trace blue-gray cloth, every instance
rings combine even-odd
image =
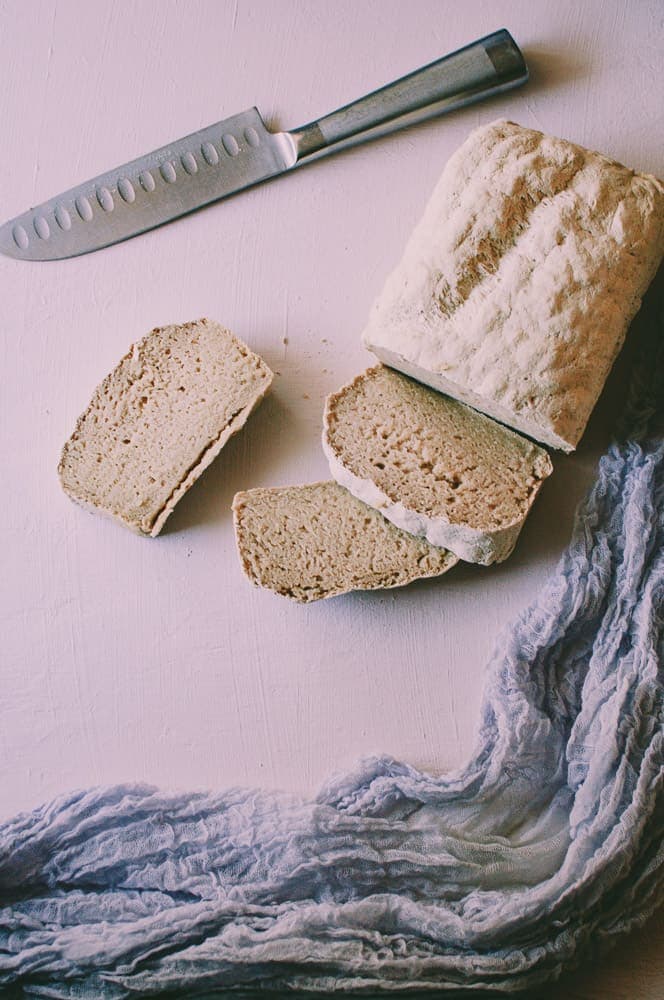
[[[662,643],[664,570],[664,442],[656,425],[662,395],[662,338],[655,327],[636,371],[622,432],[601,461],[597,483],[577,514],[574,538],[542,594],[502,638],[489,669],[476,751],[467,766],[453,774],[435,778],[387,757],[364,759],[354,771],[331,780],[313,803],[287,794],[238,789],[212,794],[167,794],[145,785],[129,784],[70,794],[0,826],[0,981],[29,996],[114,998],[171,991],[177,996],[247,989],[392,993],[399,990],[533,989],[642,922],[664,898],[664,749]]]

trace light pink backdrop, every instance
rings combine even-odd
[[[580,141],[640,168],[664,173],[662,98],[662,4],[645,0],[444,2],[238,0],[234,2],[100,2],[0,0],[0,135],[0,218],[6,218],[80,180],[255,103],[276,127],[295,127],[483,34],[506,25],[525,49],[534,73],[529,88],[312,167],[129,243],[73,261],[34,266],[0,258],[0,426],[3,481],[0,678],[0,814],[7,816],[72,787],[133,778],[181,788],[253,783],[313,793],[325,776],[366,752],[387,751],[421,766],[443,769],[459,764],[471,750],[486,665],[496,634],[529,600],[551,571],[570,533],[574,506],[588,484],[607,439],[608,418],[620,399],[620,378],[609,390],[577,455],[560,459],[511,560],[491,570],[462,566],[445,578],[396,592],[350,596],[304,608],[249,587],[236,562],[229,505],[236,489],[328,477],[319,441],[324,395],[371,362],[357,339],[372,299],[397,258],[447,157],[473,127],[500,115]],[[188,496],[157,541],[143,540],[74,506],[61,494],[56,474],[59,450],[94,387],[130,344],[152,326],[201,316],[215,317],[235,330],[279,372],[273,396]],[[625,946],[604,972],[591,969],[564,996],[653,1000],[664,995],[664,964],[657,945],[661,922]]]

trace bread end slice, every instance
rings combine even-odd
[[[62,452],[58,470],[63,489],[71,498],[88,509],[103,512],[143,536],[155,537],[180,499],[215,458],[229,438],[240,429],[269,389],[274,375],[263,361],[227,329],[206,318],[188,323],[155,329],[134,345],[97,388]]]

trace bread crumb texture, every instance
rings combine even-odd
[[[431,543],[450,547],[461,558],[477,562],[492,562],[509,554],[542,483],[553,469],[548,454],[541,448],[467,406],[383,366],[375,366],[327,399],[323,442],[334,476],[359,498],[371,504],[404,529],[425,536]]]
[[[501,120],[474,131],[449,161],[400,262],[375,304],[362,340],[381,360],[545,443],[569,451],[576,446],[635,313],[664,253],[664,185],[653,176],[636,173],[616,162],[574,144]]]
[[[237,547],[243,570],[253,583],[300,602],[305,603],[355,590],[364,590],[402,586],[418,578],[439,576],[458,562],[454,555],[398,529],[381,515],[334,482],[322,482],[307,485],[256,489],[236,494],[233,505]]]
[[[240,428],[271,385],[272,373],[262,360],[229,331],[211,320],[203,320],[155,329],[132,347],[97,389],[63,449],[58,471],[65,493],[86,507],[107,513],[141,534],[156,536],[178,501],[216,456],[228,438]]]

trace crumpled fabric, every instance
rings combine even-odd
[[[507,993],[536,988],[644,922],[664,899],[664,731],[662,658],[664,571],[664,440],[658,426],[662,408],[664,327],[653,309],[641,323],[645,338],[620,432],[600,464],[597,482],[577,513],[573,540],[541,594],[504,635],[489,666],[476,749],[468,764],[455,773],[435,777],[386,756],[365,758],[350,772],[331,779],[313,802],[288,794],[236,788],[218,793],[170,794],[144,784],[125,784],[69,794],[0,825],[0,984],[13,984],[19,995],[59,998],[121,998],[139,995],[218,995],[249,990],[391,994],[407,990],[466,991],[487,988]]]

